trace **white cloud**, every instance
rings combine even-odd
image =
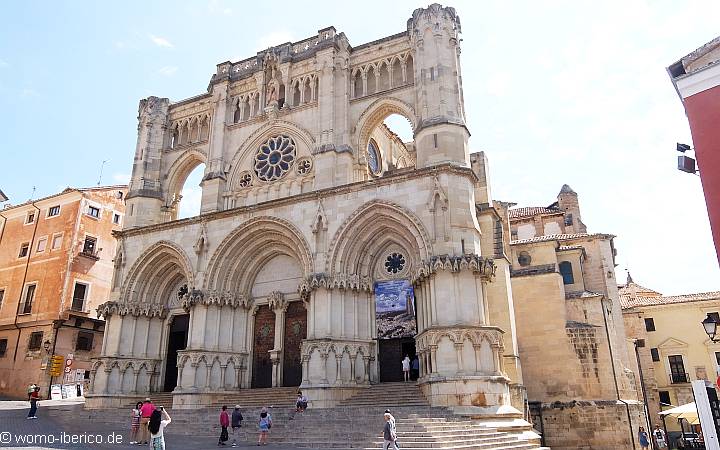
[[[158,71],[158,73],[164,76],[172,76],[177,72],[178,68],[179,67],[173,66],[167,66],[160,68]]]
[[[199,215],[201,205],[202,189],[198,186],[191,187],[187,185],[181,192],[182,197],[179,205],[178,218],[182,218],[193,217]]]
[[[174,48],[174,46],[170,41],[165,38],[157,36],[151,34],[147,36],[152,40],[152,42],[159,47],[170,48]]]
[[[257,41],[257,48],[262,49],[266,49],[270,47],[274,46],[288,42],[292,42],[293,38],[290,32],[286,30],[280,30],[278,31],[274,31],[265,35],[261,36]]]
[[[120,184],[125,184],[129,183],[131,176],[130,174],[122,173],[116,173],[112,175],[112,179],[116,182]]]

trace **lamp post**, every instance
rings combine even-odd
[[[720,339],[716,339],[717,330],[719,323],[716,318],[712,317],[710,313],[708,313],[707,316],[701,323],[703,327],[711,342],[716,343],[720,342]]]

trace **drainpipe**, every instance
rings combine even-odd
[[[617,379],[617,374],[614,359],[614,355],[611,343],[606,310],[604,304],[606,299],[603,295],[601,298],[601,305],[603,314],[604,326],[608,343],[609,354],[613,375],[613,379],[616,392],[617,400],[625,405],[632,445],[634,450],[636,447],[635,438],[635,434],[633,429],[630,411],[629,404],[620,397],[618,380]]]
[[[33,232],[30,244],[29,245],[27,258],[26,262],[19,296],[14,321],[14,325],[17,330],[17,336],[15,349],[13,359],[13,370],[15,366],[19,345],[19,341],[21,333],[21,329],[18,325],[18,318],[24,290],[24,286],[27,278],[27,274],[31,257],[33,253],[35,239],[37,228],[40,218],[40,210],[37,206],[34,201],[30,203],[35,209],[35,218]]]

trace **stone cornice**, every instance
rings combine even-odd
[[[193,224],[212,221],[234,216],[245,213],[258,214],[268,209],[275,209],[279,207],[306,201],[314,201],[318,198],[335,195],[341,195],[361,191],[367,189],[376,189],[381,186],[396,184],[403,181],[420,178],[434,177],[439,173],[446,173],[466,177],[476,183],[477,178],[472,169],[451,163],[444,163],[434,166],[420,169],[396,171],[376,179],[351,183],[295,195],[231,209],[209,213],[194,217],[124,230],[113,233],[117,238],[121,238],[177,228],[183,228]]]
[[[252,299],[244,293],[227,292],[221,292],[213,291],[205,292],[195,289],[190,292],[181,298],[181,305],[185,311],[189,312],[192,306],[196,304],[210,306],[210,305],[223,306],[229,306],[233,308],[237,308],[250,309],[253,303]]]
[[[98,318],[102,316],[106,318],[114,314],[123,315],[142,316],[163,318],[167,316],[168,308],[161,304],[143,302],[133,303],[109,301],[98,306],[97,311]]]
[[[304,279],[298,287],[298,291],[303,299],[307,298],[312,291],[319,288],[332,289],[337,289],[367,292],[372,292],[373,284],[371,277],[362,277],[358,275],[338,274],[331,275],[324,273],[313,273]]]
[[[441,271],[460,272],[464,270],[468,270],[479,275],[484,281],[490,281],[494,278],[497,267],[492,259],[486,258],[476,254],[466,254],[468,255],[456,256],[443,255],[431,257],[429,261],[424,261],[418,269],[412,279],[412,284],[418,284],[435,273]]]

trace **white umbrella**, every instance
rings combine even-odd
[[[679,419],[684,419],[688,421],[688,423],[695,425],[700,423],[699,421],[698,414],[695,402],[691,402],[671,409],[660,412],[659,414],[662,415]]]

